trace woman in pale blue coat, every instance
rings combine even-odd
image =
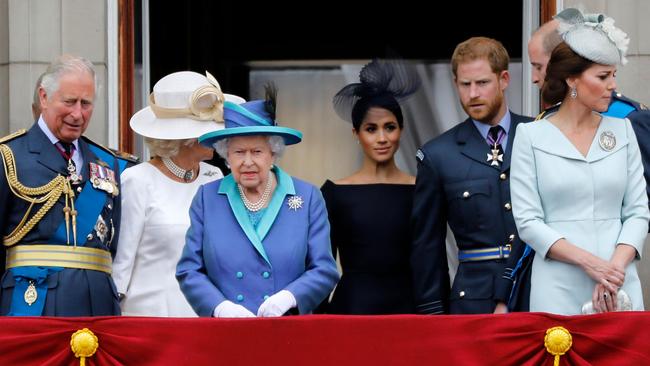
[[[643,310],[643,296],[635,262],[640,256],[648,229],[649,212],[639,147],[629,121],[600,115],[608,108],[612,92],[616,87],[615,79],[616,65],[625,61],[624,54],[628,39],[623,32],[613,26],[612,18],[596,17],[587,20],[579,13],[567,21],[561,19],[560,32],[565,40],[552,53],[543,90],[543,97],[549,104],[562,103],[557,112],[539,121],[518,126],[512,156],[511,188],[513,212],[521,239],[535,250],[531,281],[530,310],[570,315],[581,313],[583,305],[591,300],[594,312],[620,310],[617,295],[623,299],[623,291],[630,297],[633,310]]]
[[[203,145],[214,146],[218,152],[228,163],[233,173],[221,180],[204,185],[198,190],[190,209],[191,225],[186,236],[186,244],[177,268],[176,276],[188,301],[199,316],[230,317],[279,316],[289,313],[309,314],[332,291],[339,277],[331,251],[329,225],[324,201],[318,189],[312,185],[292,177],[273,164],[287,145],[300,142],[301,135],[299,131],[275,125],[275,91],[267,90],[268,100],[257,100],[237,105],[229,102],[224,103],[225,129],[203,135],[198,139]]]

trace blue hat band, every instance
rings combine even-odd
[[[224,113],[225,127],[228,128],[255,126],[273,126],[273,123],[253,113],[237,104],[227,101],[224,104]]]

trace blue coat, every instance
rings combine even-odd
[[[511,148],[517,125],[533,119],[511,113],[511,125],[508,137],[508,143],[503,162],[498,168],[485,161],[490,148],[472,121],[468,119],[424,145],[418,155],[418,168],[412,218],[414,227],[414,235],[411,257],[416,305],[418,313],[488,313],[493,311],[497,301],[507,301],[513,284],[509,274],[525,246],[519,241],[511,211],[509,181]],[[448,223],[460,250],[483,249],[507,244],[512,236],[512,252],[508,260],[503,259],[460,263],[454,282],[450,289],[445,241]]]
[[[303,314],[311,312],[332,291],[339,277],[331,251],[330,240],[330,230],[324,201],[319,190],[310,184],[291,177],[279,169],[275,168],[278,184],[264,215],[256,229],[251,224],[232,175],[200,187],[190,208],[191,225],[186,236],[186,244],[178,264],[176,276],[187,299],[199,316],[210,317],[217,305],[226,300],[242,305],[255,314],[263,301],[268,297],[282,290],[288,290],[295,296],[299,312]],[[290,206],[288,202],[302,200],[301,205]]]
[[[628,244],[635,248],[638,254],[642,253],[650,216],[642,171],[641,157],[635,136],[629,121],[610,117],[603,117],[586,156],[582,155],[558,128],[546,119],[519,127],[513,148],[512,165],[512,183],[513,213],[522,239],[536,251],[533,263],[530,296],[530,310],[570,315],[580,314],[582,305],[591,299],[596,283],[578,266],[548,258],[548,251],[555,242],[562,238],[604,260],[609,261],[618,243]],[[635,262],[627,266],[623,288],[632,300],[634,310],[643,310],[643,296]],[[607,136],[611,136],[609,146],[603,143]]]
[[[51,316],[83,316],[120,315],[119,304],[114,284],[109,274],[100,271],[66,268],[59,272],[51,274],[46,278],[47,288],[46,301],[42,315]],[[17,166],[19,182],[28,187],[36,187],[44,185],[58,175],[67,175],[66,162],[36,123],[27,132],[6,142],[13,152]],[[78,244],[110,251],[114,255],[119,235],[120,198],[96,189],[102,210],[100,215],[108,228],[108,234],[101,238],[94,229],[87,233],[78,232]],[[0,230],[4,236],[10,233],[20,221],[28,208],[28,204],[14,195],[9,188],[4,170],[0,168]],[[67,244],[52,239],[57,228],[63,220],[64,195],[59,200],[38,223],[17,245],[42,244]],[[114,157],[109,151],[82,136],[79,140],[79,145],[84,161],[81,173],[85,183],[89,176],[89,162],[101,164],[108,163],[91,151],[91,145]],[[3,252],[0,267],[4,273],[2,282],[0,314],[6,315],[10,310],[15,280],[10,271],[4,271],[4,246],[1,247]],[[117,160],[113,160],[111,167],[119,184],[119,164]],[[94,225],[98,219],[98,216],[84,218]],[[90,186],[83,186],[84,195],[88,190],[96,190]],[[41,205],[37,205],[32,211],[31,218]],[[77,203],[80,194],[76,194]]]

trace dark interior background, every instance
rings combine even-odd
[[[501,40],[514,60],[522,57],[522,1],[508,1],[506,7],[492,1],[447,1],[444,7],[451,10],[436,13],[424,9],[441,6],[434,2],[425,5],[420,1],[407,0],[394,2],[389,6],[367,4],[351,5],[354,1],[305,1],[295,4],[281,4],[272,1],[259,5],[239,0],[229,1],[207,0],[175,1],[149,0],[151,75],[152,85],[166,74],[179,70],[209,71],[217,78],[225,92],[248,97],[248,69],[246,62],[256,60],[319,60],[368,59],[385,56],[388,49],[404,58],[431,61],[449,59],[456,45],[471,36],[486,36]],[[136,0],[136,63],[141,63],[140,38],[141,0]]]

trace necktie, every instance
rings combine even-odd
[[[487,161],[493,166],[499,166],[499,163],[503,161],[503,150],[501,144],[501,142],[505,136],[505,132],[501,126],[494,126],[490,128],[488,135],[487,141],[490,146],[490,153],[487,154]]]

